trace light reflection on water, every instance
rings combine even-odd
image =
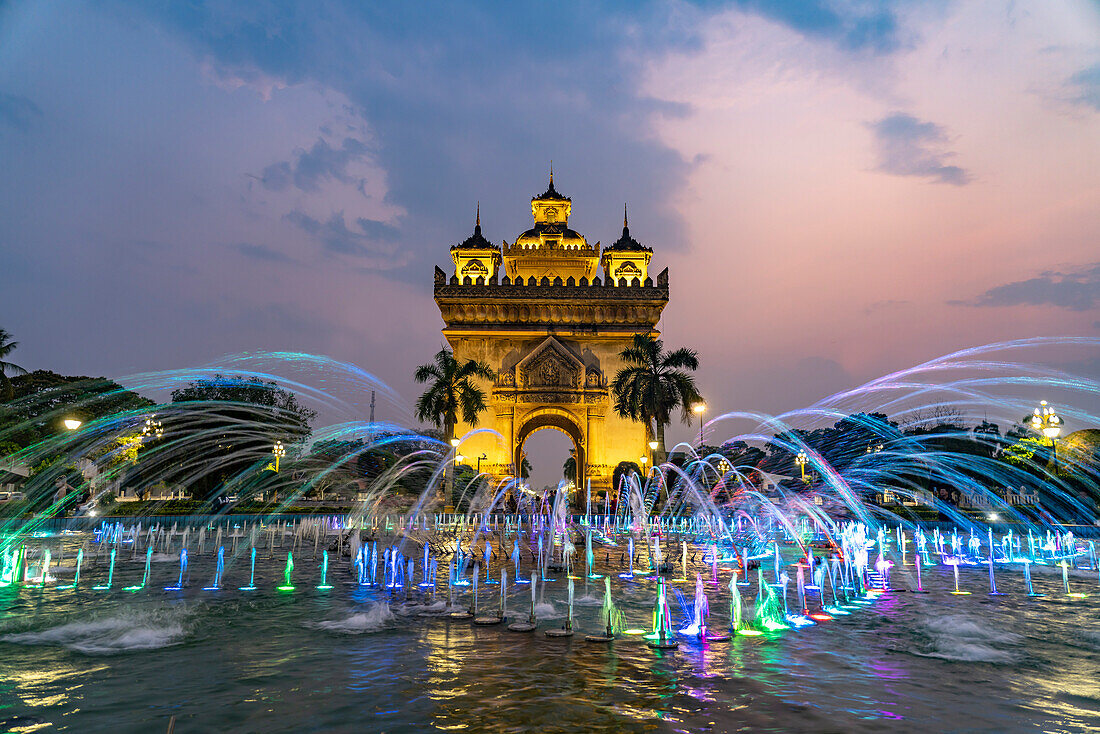
[[[291,596],[270,591],[282,577],[278,559],[257,564],[257,593],[200,591],[214,558],[193,556],[192,586],[180,593],[162,592],[162,583],[138,594],[89,591],[106,569],[86,567],[82,591],[0,590],[0,729],[17,731],[132,732],[164,731],[169,715],[178,716],[177,731],[529,731],[880,731],[886,727],[929,731],[1094,730],[1100,726],[1100,702],[1095,681],[1100,645],[1096,600],[1065,599],[1059,575],[1035,575],[1047,598],[1028,600],[1020,574],[1006,569],[997,578],[1003,596],[987,596],[985,569],[959,569],[971,597],[952,597],[953,577],[948,567],[925,570],[926,595],[890,593],[848,615],[806,629],[706,644],[686,640],[676,652],[651,652],[639,636],[624,636],[609,646],[583,642],[583,635],[601,628],[598,606],[576,607],[577,638],[565,641],[419,616],[424,607],[387,599],[349,584],[343,563],[330,567],[336,589],[319,593],[308,580],[310,562],[302,558],[299,590]],[[654,583],[613,578],[613,591],[630,627],[648,626]],[[707,584],[716,629],[729,609],[724,570],[717,585]],[[528,587],[519,587],[508,603],[511,614],[525,618],[530,606]],[[116,569],[116,589],[141,576],[141,562],[125,562]],[[564,580],[547,585],[545,597],[564,613]],[[578,584],[577,596],[598,595],[603,583]],[[905,587],[904,568],[894,583]],[[690,599],[692,582],[680,586]],[[495,605],[496,591],[483,600]]]

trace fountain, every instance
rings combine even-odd
[[[211,591],[221,590],[222,577],[224,570],[224,546],[218,545],[217,558],[215,573],[214,577],[210,586],[204,588],[204,590]]]
[[[0,585],[17,600],[12,617],[26,604],[43,613],[77,603],[112,612],[140,600],[130,595],[59,595],[51,589],[77,589],[84,557],[89,551],[97,591],[111,590],[119,549],[136,561],[117,568],[130,593],[171,581],[174,553],[179,555],[178,577],[164,602],[218,608],[247,598],[250,612],[263,613],[264,603],[244,594],[258,589],[293,592],[294,554],[313,552],[313,561],[298,569],[298,583],[332,594],[287,594],[277,600],[287,615],[358,606],[353,622],[392,606],[405,626],[431,625],[463,637],[469,632],[444,621],[472,619],[474,625],[530,633],[565,600],[565,618],[545,636],[567,638],[591,624],[587,642],[629,646],[638,631],[652,649],[674,649],[681,642],[686,658],[734,635],[738,644],[796,645],[790,627],[808,640],[835,618],[859,614],[874,603],[885,615],[900,606],[930,619],[946,610],[979,613],[963,589],[989,581],[989,593],[1010,600],[1021,592],[1008,579],[1019,563],[1029,597],[1038,597],[1031,578],[1032,563],[1049,566],[1045,592],[1060,568],[1066,599],[1084,599],[1100,573],[1089,526],[1073,531],[1035,512],[1003,510],[997,534],[986,513],[925,496],[910,516],[861,498],[903,486],[944,486],[986,500],[976,475],[999,487],[1018,486],[1022,472],[994,455],[976,463],[916,433],[891,429],[884,452],[862,450],[834,466],[814,449],[810,427],[787,433],[776,419],[764,441],[745,433],[737,441],[756,440],[753,463],[718,472],[725,455],[696,456],[683,464],[653,467],[653,477],[625,481],[615,510],[600,515],[600,503],[580,506],[585,514],[570,514],[566,492],[554,494],[551,507],[537,509],[538,498],[499,500],[505,487],[497,479],[482,479],[469,513],[450,513],[432,505],[442,474],[427,479],[421,496],[385,480],[363,492],[371,498],[335,514],[298,516],[294,502],[312,488],[308,469],[264,474],[264,482],[278,482],[281,501],[247,517],[202,512],[159,521],[155,516],[78,518],[40,516],[9,518],[0,550]],[[813,485],[782,479],[783,464],[805,448],[822,476]],[[342,428],[361,441],[341,461],[374,447],[372,428]],[[369,618],[364,629],[392,655],[395,636]],[[521,583],[530,586],[530,614],[506,609]],[[845,402],[818,409],[830,425],[856,412]],[[415,443],[426,456],[433,440],[392,430],[386,441]],[[731,658],[706,652],[706,664],[724,677],[732,668]],[[763,488],[756,475],[759,465],[776,471],[781,486]],[[695,570],[694,597],[671,613],[668,600],[690,595],[690,570]],[[729,629],[708,615],[729,603]],[[188,581],[191,571],[213,581],[202,592]],[[497,632],[486,628],[474,638],[488,650]],[[927,595],[936,592],[937,606],[924,597],[892,596],[895,590]],[[480,584],[491,584],[499,603],[484,599]],[[140,584],[136,583],[139,546],[146,551]],[[583,596],[575,599],[574,572],[585,581]],[[416,470],[441,468],[437,457],[430,456]],[[447,579],[447,606],[433,595]],[[1055,487],[1063,477],[1047,471],[1042,480]],[[561,569],[569,578],[549,578],[547,568]],[[712,473],[729,478],[729,486],[706,479]],[[598,617],[598,588],[590,580],[604,580]],[[53,575],[73,581],[53,588]],[[185,460],[170,447],[164,459]],[[394,510],[393,502],[407,499],[414,504]],[[860,407],[877,408],[860,392]],[[845,638],[866,634],[853,625]],[[461,586],[471,585],[468,608]],[[158,595],[143,595],[142,603],[159,601]],[[584,563],[578,561],[583,533]]]
[[[475,563],[473,570],[472,577],[471,603],[468,609],[460,611],[454,611],[450,613],[449,618],[457,620],[467,620],[475,618],[477,613],[478,599],[478,582],[479,572],[478,565]],[[457,579],[454,585],[459,585]]]
[[[953,570],[954,580],[954,591],[950,592],[954,595],[969,595],[970,592],[960,590],[959,583],[959,569],[960,560],[958,556],[953,556],[945,559],[945,563],[950,564]]]
[[[80,573],[84,555],[84,549],[80,548],[77,553],[75,567],[73,582],[71,584],[57,587],[59,589],[76,589],[79,582]]]
[[[653,615],[653,631],[646,636],[647,644],[650,648],[661,650],[678,648],[678,642],[674,639],[672,629],[666,594],[664,578],[658,577],[658,584],[657,595]]]
[[[545,635],[550,638],[562,638],[574,636],[573,625],[574,582],[572,578],[567,578],[567,613],[565,621],[560,629],[550,629],[545,631]]]
[[[622,620],[623,616],[620,610],[614,605],[611,594],[611,578],[605,577],[602,613],[605,624],[604,634],[587,635],[584,639],[588,642],[599,642],[604,643],[614,641],[617,631],[622,630]]]
[[[109,572],[106,584],[102,585],[93,586],[92,590],[110,590],[112,586],[117,549],[113,548],[110,551]]]
[[[913,593],[925,594],[929,593],[923,589],[922,580],[922,568],[924,563],[920,554],[915,554],[914,559],[916,575],[916,580],[917,588]]]
[[[473,620],[473,624],[481,626],[487,626],[500,624],[505,620],[507,600],[507,570],[502,568],[501,573],[499,602],[499,606],[496,614],[479,616],[475,616]]]
[[[626,558],[627,571],[619,574],[620,578],[634,580],[634,537],[631,533],[628,538],[628,550]]]
[[[323,550],[321,570],[321,583],[315,587],[319,590],[329,590],[333,588],[333,585],[328,584],[327,579],[329,560],[328,549]]]
[[[254,583],[255,578],[256,549],[254,545],[251,547],[250,560],[250,567],[249,582],[247,586],[238,587],[240,591],[253,591],[257,588]]]
[[[292,583],[291,575],[294,568],[293,556],[292,551],[288,551],[287,555],[287,559],[283,574],[284,581],[282,585],[276,588],[279,592],[293,592],[295,588]]]
[[[537,628],[537,621],[535,612],[537,588],[537,584],[532,580],[530,582],[530,613],[527,621],[517,621],[507,626],[510,631],[523,633],[532,632]]]
[[[125,591],[135,592],[144,589],[148,582],[150,572],[153,549],[151,543],[146,552],[146,557],[142,580],[140,585],[129,586],[124,588]]]

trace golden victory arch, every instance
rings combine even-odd
[[[476,428],[492,428],[502,439],[486,432],[466,438],[459,451],[467,457],[485,456],[480,468],[497,477],[514,476],[525,440],[538,429],[562,430],[574,443],[579,485],[588,479],[593,491],[610,488],[612,474],[617,463],[649,455],[646,425],[619,417],[614,411],[608,385],[622,364],[618,355],[636,333],[657,333],[656,327],[668,299],[668,272],[666,267],[654,280],[647,275],[652,252],[631,237],[625,215],[622,237],[603,250],[567,226],[572,201],[555,190],[552,172],[548,189],[531,201],[534,226],[518,236],[510,246],[506,240],[498,247],[482,235],[479,211],[473,235],[450,249],[455,271],[450,275],[435,267],[434,296],[446,326],[442,331],[459,361],[478,359],[497,372],[494,384],[483,384],[490,405],[478,424],[457,426],[457,436]]]

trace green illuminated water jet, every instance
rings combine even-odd
[[[287,561],[284,571],[284,584],[278,587],[278,591],[288,592],[293,590],[296,588],[292,585],[292,581],[291,577],[294,566],[292,552],[288,550]]]
[[[142,581],[140,585],[124,587],[124,591],[135,592],[144,588],[147,584],[150,571],[151,559],[153,550],[151,545],[147,550],[145,563]]]
[[[117,549],[112,548],[110,552],[110,557],[109,574],[107,582],[105,585],[94,586],[92,590],[110,590],[113,582],[113,573],[116,559]]]

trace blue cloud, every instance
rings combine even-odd
[[[346,184],[354,184],[362,190],[363,181],[348,174],[348,163],[366,158],[369,152],[367,145],[362,141],[355,138],[347,137],[338,148],[333,148],[325,139],[320,139],[308,150],[296,150],[294,159],[273,164],[265,168],[260,179],[263,186],[268,189],[278,191],[284,190],[291,184],[302,191],[317,192],[324,181],[333,179]]]
[[[473,6],[334,2],[321,4],[240,5],[230,12],[216,5],[196,4],[161,6],[161,18],[216,67],[239,78],[274,77],[289,83],[315,83],[343,94],[372,130],[371,158],[387,173],[387,200],[405,211],[401,249],[416,266],[403,277],[422,280],[426,263],[446,256],[446,247],[466,233],[474,201],[481,199],[485,227],[508,239],[528,226],[525,198],[544,189],[547,164],[553,158],[561,189],[576,198],[577,225],[594,240],[615,238],[622,200],[652,211],[651,220],[636,224],[640,237],[667,250],[683,246],[682,221],[658,205],[682,184],[691,164],[655,139],[645,123],[652,115],[681,114],[683,109],[646,98],[638,89],[641,65],[671,50],[698,48],[700,40],[695,24],[677,22],[672,8],[657,4],[631,5],[629,11],[585,5],[554,9],[552,21],[536,7],[506,2],[489,10]],[[260,180],[265,188],[314,190],[327,179],[346,181],[349,161],[367,153],[360,141],[332,144],[323,141],[263,170]],[[328,227],[326,245],[335,251],[354,252],[361,246],[356,225]],[[297,216],[288,219],[321,231]]]
[[[903,45],[896,16],[886,3],[875,3],[866,8],[850,5],[839,10],[836,3],[817,0],[735,0],[736,5],[785,25],[808,36],[829,40],[848,50],[887,53],[898,49]]]
[[[374,240],[382,242],[391,242],[400,239],[400,230],[381,221],[364,218],[357,218],[356,223],[365,236]]]
[[[285,219],[320,242],[328,253],[368,258],[382,258],[376,264],[380,267],[391,267],[401,264],[401,259],[391,261],[384,259],[394,254],[395,248],[391,243],[396,237],[396,230],[380,222],[361,218],[356,220],[354,230],[347,225],[343,212],[336,212],[327,220],[323,222],[295,209],[286,215]]]
[[[1077,72],[1069,80],[1069,86],[1072,91],[1074,101],[1100,111],[1100,63]]]
[[[0,123],[4,123],[22,132],[28,132],[34,122],[43,116],[41,109],[28,97],[0,92]]]
[[[532,4],[503,2],[490,7],[444,3],[369,3],[335,0],[322,3],[251,3],[232,7],[202,2],[140,5],[219,69],[242,80],[274,78],[289,84],[314,83],[343,94],[371,128],[371,159],[386,172],[387,200],[406,213],[399,239],[410,266],[397,277],[421,281],[427,263],[446,257],[446,246],[467,234],[471,208],[480,199],[486,231],[508,240],[528,226],[526,198],[543,190],[548,161],[554,159],[560,190],[574,197],[574,224],[593,241],[615,239],[623,200],[647,214],[635,223],[636,237],[664,252],[684,247],[686,228],[678,213],[666,206],[694,166],[651,134],[654,117],[685,114],[685,107],[651,99],[640,88],[645,66],[667,54],[699,50],[708,15],[733,7],[781,22],[807,36],[854,51],[887,52],[900,46],[897,19],[888,5],[837,4],[831,0],[731,0],[683,6],[654,2],[565,3],[546,8]],[[348,163],[364,151],[320,140],[312,147],[263,170],[260,183],[268,189],[313,191],[326,180],[345,180]],[[333,234],[335,249],[356,250],[358,239]]]
[[[291,263],[295,261],[284,253],[262,244],[244,243],[239,243],[231,246],[238,252],[246,257],[253,259],[276,263]]]
[[[1073,311],[1087,311],[1100,305],[1100,261],[1071,272],[1045,272],[1036,277],[995,287],[985,292],[975,302],[965,305],[986,306],[1051,305]]]
[[[969,183],[971,176],[962,168],[946,162],[954,153],[939,150],[947,141],[947,136],[943,128],[931,122],[923,121],[904,113],[895,113],[868,125],[874,135],[879,159],[877,170],[894,175],[927,178],[935,182],[960,186]]]

